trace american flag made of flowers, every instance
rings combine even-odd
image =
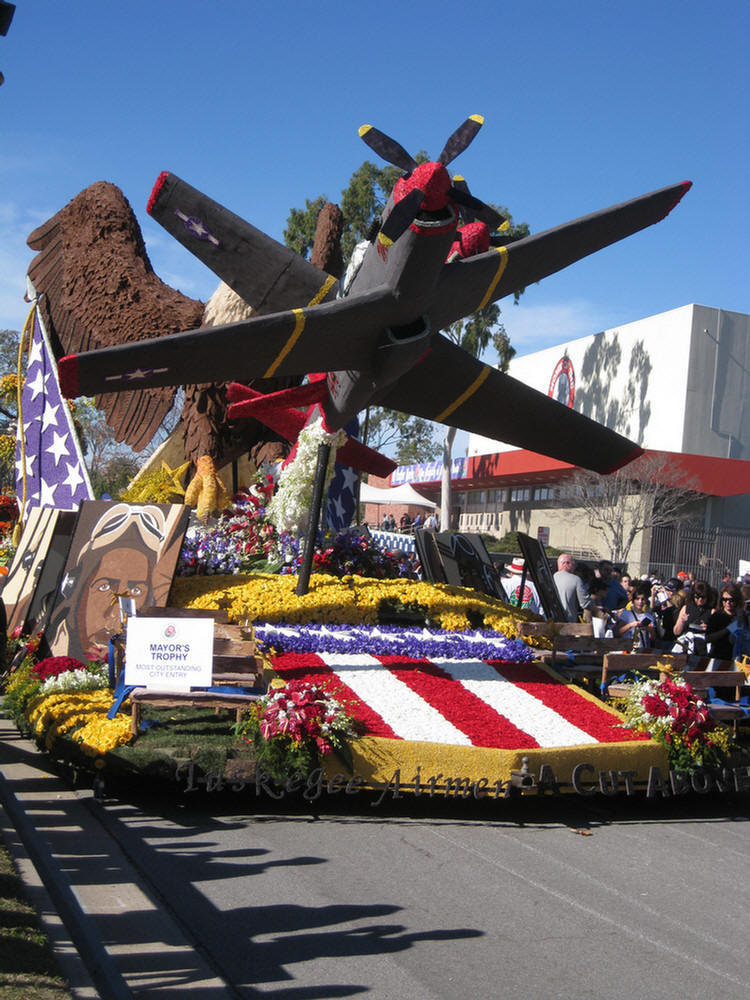
[[[394,739],[511,750],[579,746],[644,740],[646,736],[623,727],[621,717],[530,659],[532,653],[519,642],[499,637],[491,640],[487,634],[430,636],[426,631],[404,635],[400,629],[364,628],[345,630],[316,627],[273,626],[256,624],[256,635],[277,651],[272,669],[283,681],[300,680],[319,685],[335,697],[370,736]]]
[[[77,510],[82,500],[94,498],[69,406],[61,395],[55,362],[37,307],[33,311],[33,333],[28,353],[27,368],[19,412],[16,451],[16,486],[18,498],[25,498],[25,510],[34,507],[49,507],[64,510]]]

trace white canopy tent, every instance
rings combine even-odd
[[[360,487],[360,503],[372,503],[377,505],[398,504],[406,504],[425,507],[431,510],[435,509],[437,505],[417,492],[408,482],[393,488],[377,488],[363,482]]]

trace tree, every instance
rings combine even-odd
[[[348,185],[341,193],[340,206],[345,219],[341,242],[343,258],[349,260],[357,242],[366,239],[373,221],[383,210],[393,186],[401,173],[397,168],[389,165],[380,167],[367,160],[352,174]],[[318,214],[328,199],[326,195],[321,195],[314,199],[306,199],[305,209],[291,208],[283,235],[286,246],[308,259],[313,246]],[[416,158],[419,163],[426,159],[426,154],[422,152]]]
[[[363,443],[379,451],[393,451],[394,459],[400,466],[435,460],[440,455],[440,444],[435,438],[433,423],[425,419],[380,407],[370,407],[364,424],[362,437]]]
[[[11,330],[1,330],[0,335],[0,491],[15,493],[16,430],[17,426],[18,353],[20,338],[20,332]]]
[[[114,433],[107,423],[103,411],[96,408],[93,399],[80,398],[71,407],[83,454],[95,496],[99,498],[104,494],[116,497],[139,470],[140,461],[130,447],[115,440]]]
[[[626,561],[635,540],[643,531],[687,519],[689,506],[698,496],[688,485],[675,480],[668,461],[657,456],[644,456],[617,472],[605,475],[579,469],[572,477],[566,490],[566,499],[569,506],[583,509],[591,527],[603,536],[612,563],[622,563]]]

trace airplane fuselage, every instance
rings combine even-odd
[[[375,393],[385,388],[418,363],[428,350],[431,334],[438,332],[431,329],[427,313],[434,298],[440,275],[456,236],[458,214],[452,202],[435,211],[420,211],[407,230],[394,242],[387,240],[381,232],[369,246],[362,262],[348,288],[347,296],[353,298],[376,289],[387,288],[393,296],[394,320],[384,331],[382,342],[374,352],[372,367],[366,370],[330,371],[327,377],[329,396],[323,407],[326,427],[331,431],[340,428],[370,403]],[[383,213],[383,222],[387,219],[394,204],[392,196]]]

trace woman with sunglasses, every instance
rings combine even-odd
[[[719,607],[711,616],[708,625],[706,639],[710,643],[711,658],[728,661],[733,660],[736,634],[739,629],[745,627],[747,619],[740,589],[736,584],[730,584],[722,587],[720,593]]]
[[[697,581],[691,589],[689,598],[680,610],[673,627],[673,631],[676,641],[673,651],[692,653],[699,655],[706,655],[707,651],[706,638],[710,618],[713,611],[715,592],[706,581]]]

